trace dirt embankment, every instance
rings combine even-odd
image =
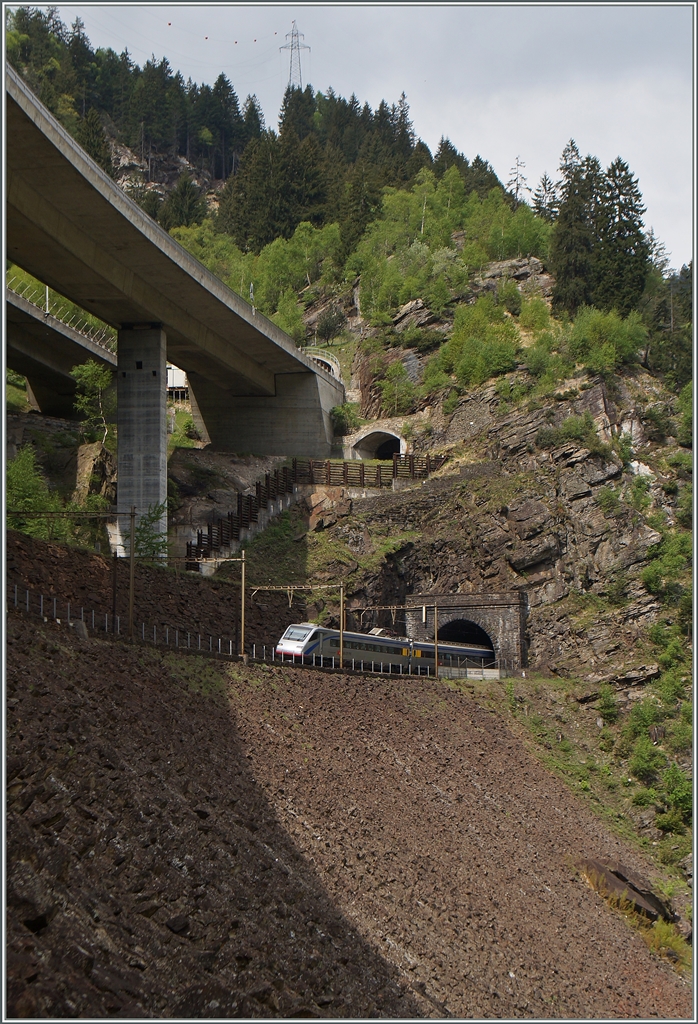
[[[278,666],[244,668],[108,640],[80,641],[72,631],[13,612],[8,616],[8,1011],[15,1016],[342,1017],[691,1017],[691,988],[669,967],[651,956],[639,936],[576,877],[571,858],[611,856],[651,875],[641,856],[614,837],[529,755],[498,719],[459,693],[428,680],[366,679]]]
[[[240,613],[239,572],[231,581],[212,580],[197,573],[136,564],[134,619],[138,629],[145,622],[147,636],[152,636],[152,627],[156,625],[160,639],[166,625],[173,637],[175,628],[181,633],[201,634],[207,647],[209,636],[231,638],[234,651],[239,637]],[[36,601],[35,595],[60,599],[63,616],[69,600],[73,616],[95,611],[98,628],[102,629],[106,613],[110,625],[113,605],[113,561],[105,557],[28,537],[8,530],[6,550],[8,598],[13,601],[15,584],[22,602],[26,588],[32,592],[32,608]],[[288,624],[306,620],[307,610],[302,594],[293,594],[290,606],[287,594],[261,591],[256,594],[248,587],[246,605],[246,644],[274,645]],[[119,559],[117,566],[116,613],[119,617],[121,630],[125,630],[128,617],[129,567],[127,559]]]

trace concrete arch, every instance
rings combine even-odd
[[[495,652],[495,644],[487,631],[471,618],[458,617],[457,612],[454,616],[439,616],[439,640],[444,642],[465,643],[471,643],[480,646],[488,646]]]
[[[407,452],[407,443],[405,439],[393,431],[371,427],[359,433],[351,446],[352,457],[363,460],[376,459],[391,460],[394,453],[402,455]]]

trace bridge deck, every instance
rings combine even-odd
[[[117,328],[134,324],[161,323],[166,333],[168,359],[188,373],[196,373],[233,395],[275,395],[277,374],[312,373],[331,381],[331,375],[298,350],[290,338],[207,270],[137,206],[80,148],[41,104],[11,68],[7,68],[7,257],[64,295]]]

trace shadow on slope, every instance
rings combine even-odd
[[[39,626],[20,615],[8,616],[8,903],[7,926],[8,1010],[10,1016],[225,1017],[412,1017],[425,1015],[392,968],[336,908],[312,866],[282,826],[253,775],[230,711],[220,664],[95,640],[82,642],[54,625]]]

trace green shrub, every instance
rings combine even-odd
[[[679,470],[679,475],[692,473],[693,465],[693,455],[686,452],[677,452],[668,457],[667,461],[670,466]]]
[[[439,366],[447,373],[455,373],[460,383],[465,386],[480,384],[515,368],[519,337],[518,331],[514,323],[506,318],[501,307],[497,306],[491,296],[482,296],[472,305],[459,305],[455,315],[452,337],[441,349],[437,357]]]
[[[605,723],[612,723],[616,721],[619,713],[617,700],[615,692],[609,684],[602,684],[600,688],[600,698],[597,706],[601,717],[603,718]]]
[[[693,731],[692,722],[683,720],[683,715],[679,720],[671,723],[667,730],[667,734],[665,744],[670,751],[676,754],[686,752],[691,750],[693,745]],[[682,708],[687,706],[692,709],[691,704],[685,704]]]
[[[604,312],[591,307],[585,307],[579,311],[569,331],[567,338],[568,351],[575,361],[582,364],[594,373],[605,374],[611,373],[623,364],[630,364],[637,361],[639,352],[646,340],[647,330],[639,313],[633,311],[623,320],[616,311]]]
[[[460,400],[460,396],[457,390],[453,389],[449,393],[443,404],[443,411],[445,415],[450,416],[456,409]]]
[[[632,439],[630,433],[624,432],[613,438],[612,446],[613,450],[617,453],[624,466],[628,466],[633,459],[634,454],[632,446]]]
[[[382,409],[385,415],[390,416],[407,413],[412,411],[416,395],[416,387],[410,379],[402,362],[397,361],[390,364],[383,379],[378,382],[378,387],[381,393],[382,403]]]
[[[632,481],[629,490],[629,504],[638,511],[642,511],[648,507],[651,502],[651,499],[649,494],[650,484],[649,480],[644,476],[636,475]]]
[[[519,318],[520,325],[530,331],[541,331],[547,328],[550,323],[550,316],[547,304],[542,298],[533,298],[523,302]]]
[[[656,804],[659,799],[658,795],[655,789],[651,788],[644,788],[637,791],[632,798],[632,804],[636,806],[645,807]]]
[[[648,439],[657,442],[663,442],[669,434],[673,435],[676,431],[676,427],[670,417],[666,406],[655,406],[645,412],[642,419]]]
[[[688,482],[681,490],[677,505],[676,521],[682,526],[687,529],[691,529],[693,524],[693,513],[692,484]]]
[[[644,585],[650,593],[661,595],[666,603],[678,603],[685,589],[680,580],[687,574],[690,567],[692,555],[692,536],[688,533],[677,531],[667,531],[659,544],[650,549],[649,553],[653,560],[641,571],[641,578]]]
[[[660,720],[660,710],[657,704],[652,700],[648,698],[644,699],[634,704],[629,713],[624,732],[632,738],[636,738],[644,734],[646,736],[649,727]]]
[[[647,736],[641,735],[636,740],[629,763],[630,772],[644,783],[648,783],[655,780],[666,763],[666,757],[659,749],[655,747]]]
[[[522,298],[519,289],[514,281],[506,280],[501,283],[497,290],[497,296],[498,302],[504,306],[508,312],[515,316],[519,315],[522,309]]]
[[[680,392],[677,404],[677,410],[680,414],[680,418],[677,435],[677,440],[680,445],[687,447],[692,447],[692,414],[693,410],[692,393],[692,381],[689,381]]]
[[[441,367],[438,354],[427,361],[424,368],[422,380],[421,392],[425,397],[434,393],[442,390],[452,384],[452,379]]]
[[[606,590],[606,594],[610,605],[614,607],[623,607],[627,602],[627,589],[628,583],[626,577],[622,574],[611,579],[607,585]]]
[[[339,436],[343,436],[352,433],[358,429],[361,422],[358,413],[356,405],[349,403],[345,403],[342,405],[333,407],[330,414],[335,434]]]
[[[596,496],[596,500],[603,512],[605,516],[612,516],[618,513],[620,509],[620,500],[618,494],[613,487],[605,486],[600,489]]]
[[[684,834],[686,830],[682,814],[677,809],[673,808],[669,811],[655,816],[654,821],[655,827],[664,832],[675,834]]]
[[[68,520],[55,515],[40,516],[36,513],[57,513],[65,510],[58,495],[51,492],[36,462],[36,454],[32,446],[27,445],[19,449],[15,458],[6,464],[6,491],[7,527],[44,540],[66,540],[69,532]]]
[[[686,688],[686,667],[680,663],[686,661],[688,653],[682,648],[680,652],[680,662],[676,665],[663,672],[654,685],[654,690],[665,707],[674,707],[679,700],[684,699]],[[674,645],[673,640],[669,646]]]
[[[658,659],[659,665],[664,669],[668,669],[681,663],[685,658],[685,654],[683,642],[678,637],[672,639]]]
[[[678,765],[672,764],[662,775],[662,786],[670,806],[681,814],[683,820],[687,823],[691,820],[693,803],[692,781]]]
[[[575,441],[587,448],[592,455],[607,455],[608,447],[599,440],[596,431],[596,426],[591,414],[587,411],[581,416],[570,415],[556,428],[541,428],[536,437],[536,445],[540,448],[552,448],[570,441]]]

